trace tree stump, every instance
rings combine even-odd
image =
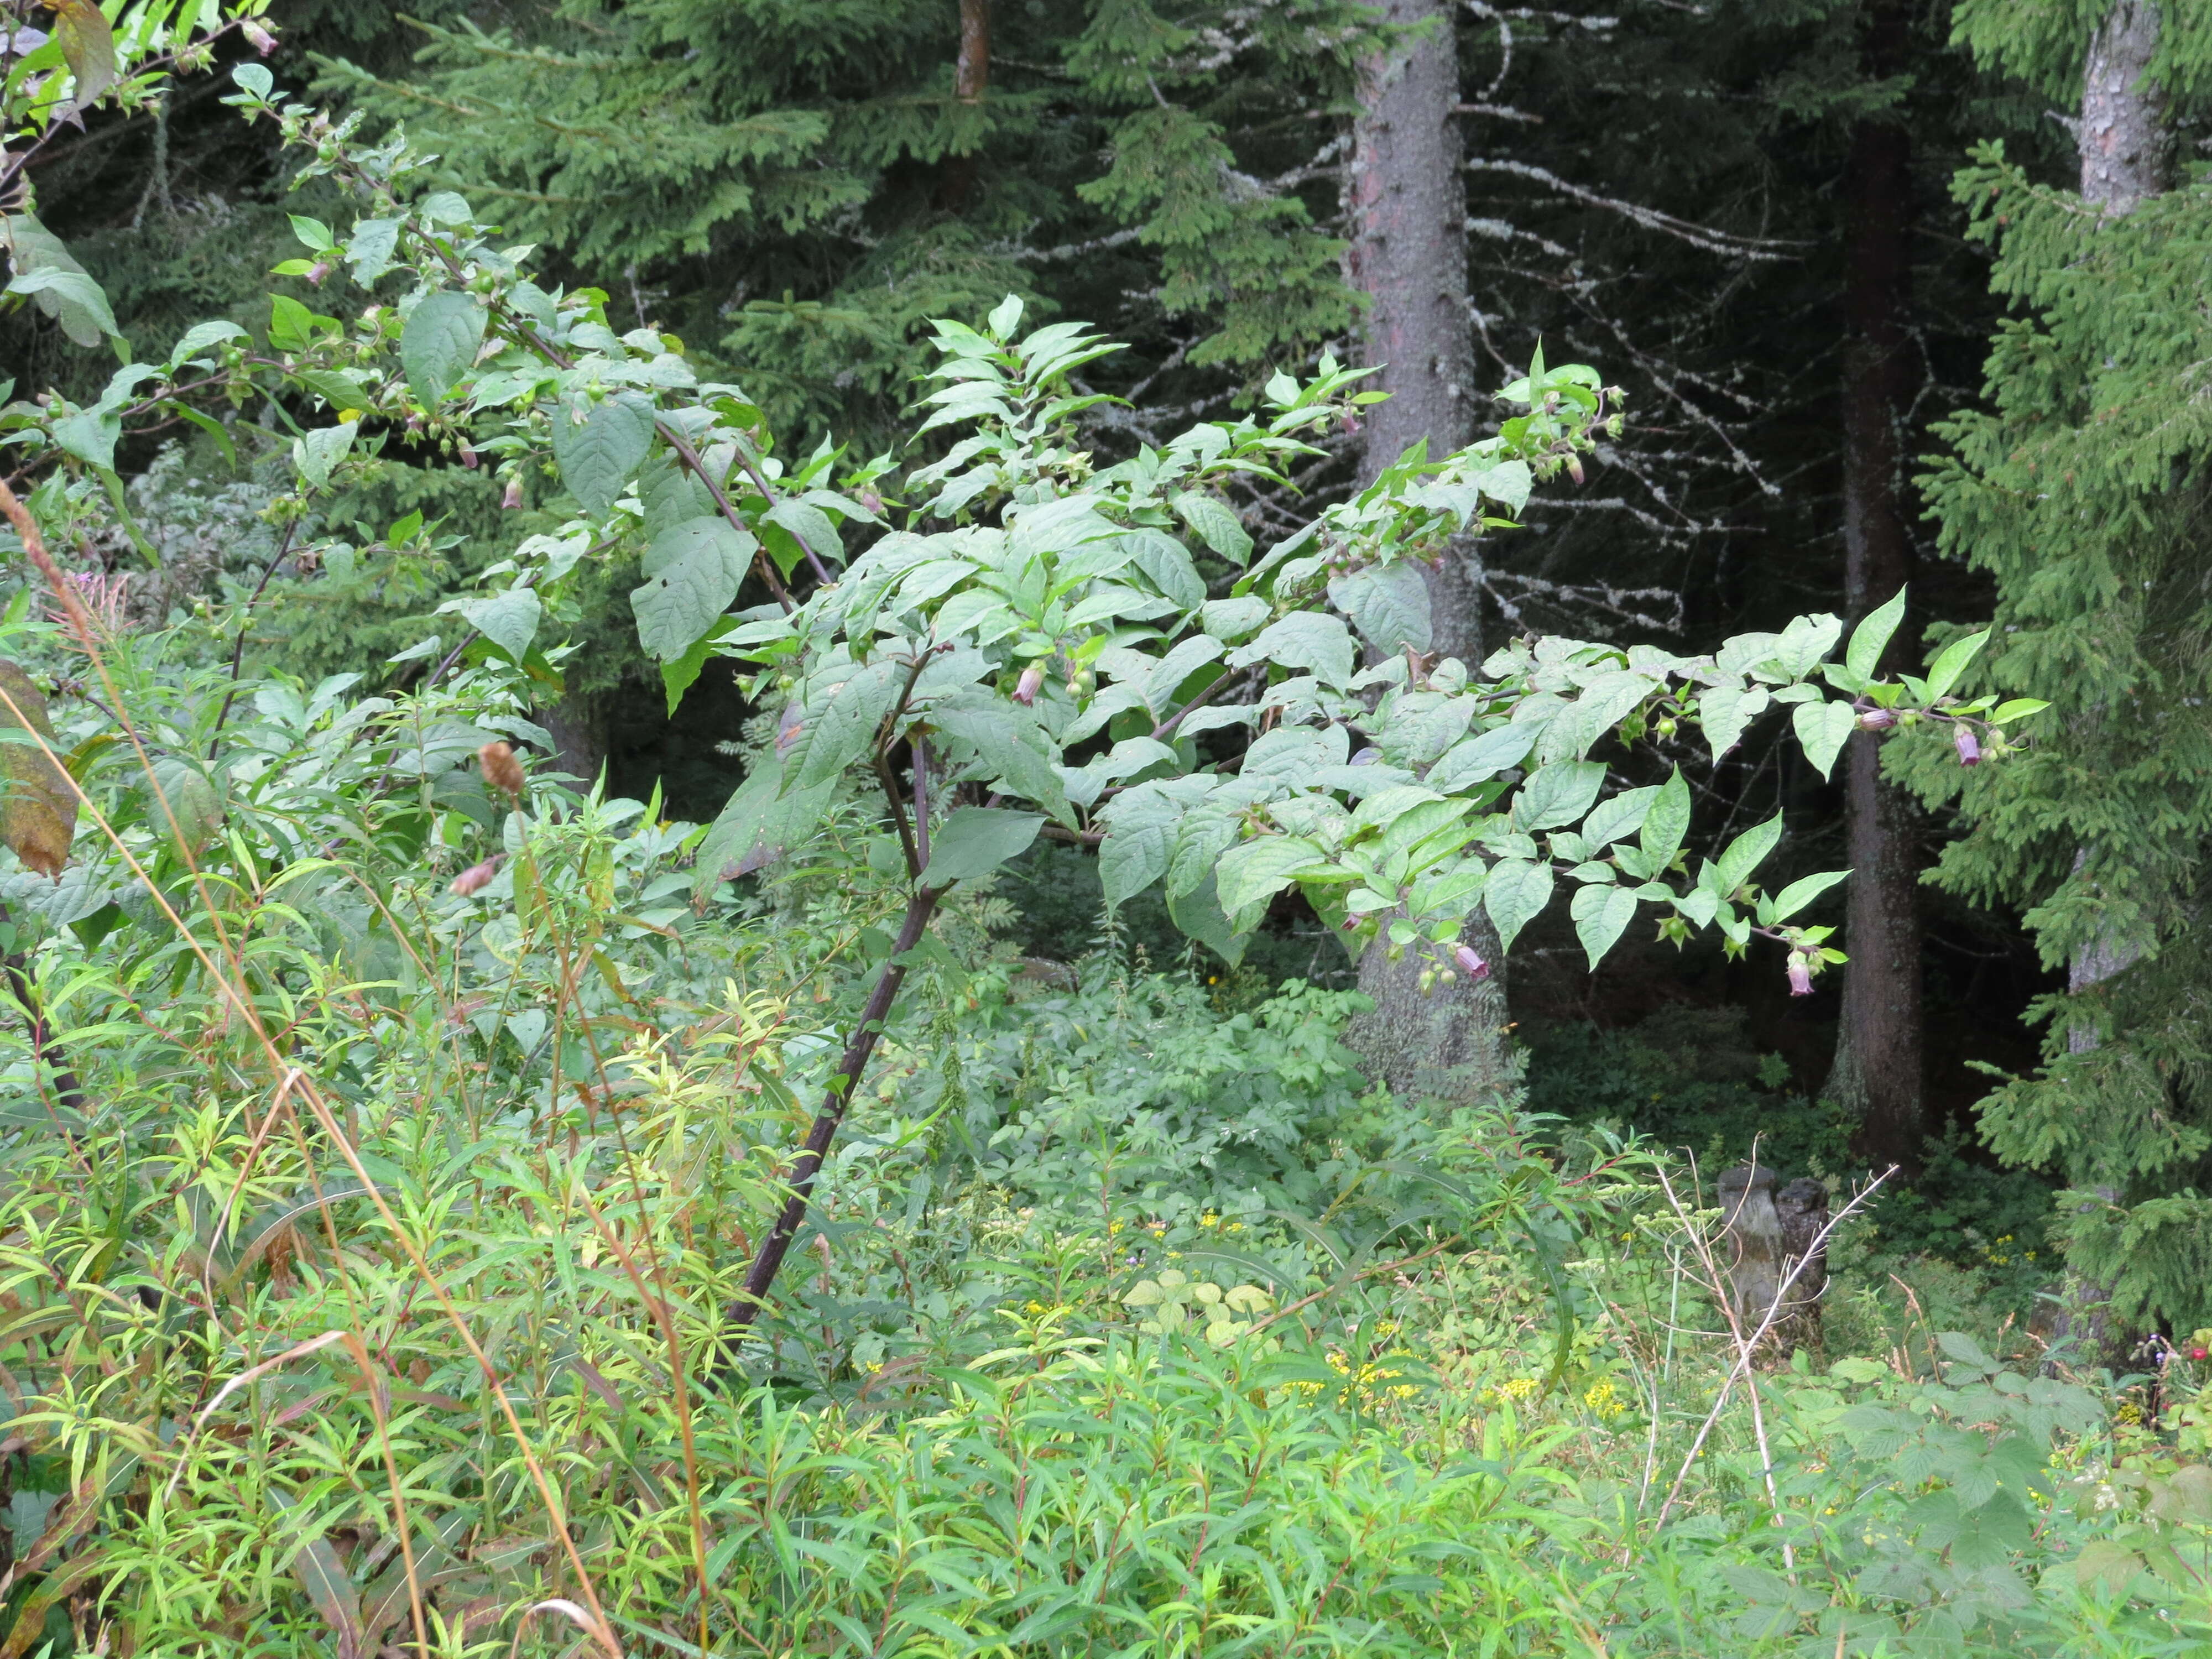
[[[1823,1182],[1804,1176],[1790,1182],[1776,1194],[1775,1204],[1783,1231],[1784,1276],[1800,1261],[1805,1263],[1786,1296],[1783,1319],[1778,1322],[1781,1353],[1784,1355],[1799,1347],[1817,1358],[1824,1357],[1823,1307],[1827,1280],[1822,1234],[1829,1221],[1829,1195]]]

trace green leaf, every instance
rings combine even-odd
[[[169,367],[173,369],[213,345],[232,339],[250,337],[244,328],[226,319],[214,319],[194,325],[178,340],[168,359]],[[365,404],[356,404],[352,407],[365,407]]]
[[[1226,659],[1229,667],[1237,668],[1264,660],[1286,667],[1309,667],[1326,684],[1342,689],[1352,678],[1357,656],[1355,642],[1342,620],[1330,614],[1311,611],[1297,611],[1278,621]]]
[[[1327,866],[1327,858],[1319,844],[1300,836],[1267,836],[1235,846],[1222,856],[1216,868],[1217,894],[1224,911],[1232,917],[1250,906],[1265,901],[1290,884],[1294,875],[1317,866]]]
[[[395,219],[356,220],[345,255],[355,283],[365,288],[372,285],[390,268],[397,248],[400,222]]]
[[[427,410],[439,407],[475,358],[485,332],[486,313],[472,295],[459,289],[441,289],[421,299],[406,319],[400,343],[401,362],[411,392]]]
[[[1445,752],[1433,765],[1424,781],[1429,787],[1445,793],[1457,793],[1487,781],[1522,762],[1534,745],[1538,732],[1533,724],[1500,726],[1463,739]]]
[[[1742,833],[1723,853],[1716,866],[1720,893],[1723,897],[1736,891],[1771,853],[1781,837],[1784,823],[1781,813],[1772,818]]]
[[[1976,633],[1954,641],[1940,653],[1929,668],[1926,678],[1928,695],[1931,700],[1942,697],[1948,692],[1987,641],[1990,630],[1984,629]]]
[[[341,372],[308,368],[294,371],[291,376],[329,406],[335,414],[358,414],[368,410],[373,400],[368,391],[352,375]]]
[[[2000,725],[2039,713],[2051,706],[2048,702],[2033,697],[2023,697],[2009,700],[1999,705],[1990,717],[1993,723]]]
[[[1594,858],[1607,846],[1636,832],[1642,826],[1660,790],[1653,786],[1625,791],[1597,804],[1583,823],[1579,833]]]
[[[95,409],[75,411],[53,422],[54,440],[69,453],[103,471],[112,471],[115,447],[120,436],[120,420],[113,412]]]
[[[49,266],[15,276],[4,291],[31,295],[40,309],[59,324],[66,336],[80,346],[96,346],[102,338],[118,335],[113,314],[105,294],[89,276],[81,271]]]
[[[1793,727],[1806,757],[1824,779],[1829,776],[1838,755],[1856,726],[1856,716],[1850,704],[1838,701],[1812,701],[1797,704],[1793,712]]]
[[[1762,686],[1722,685],[1706,690],[1700,696],[1698,711],[1698,722],[1716,761],[1735,746],[1746,726],[1766,709],[1771,700],[1771,691]]]
[[[307,306],[286,295],[271,295],[271,316],[268,334],[271,345],[287,352],[308,349],[313,343],[316,316]]]
[[[1773,921],[1778,922],[1787,920],[1818,896],[1847,878],[1848,870],[1822,872],[1804,878],[1784,888],[1773,899]]]
[[[702,839],[696,858],[694,893],[709,892],[719,883],[752,872],[784,857],[789,851],[806,844],[822,821],[837,787],[835,777],[814,787],[786,790],[783,767],[772,760],[748,775]]]
[[[0,840],[14,851],[27,868],[58,879],[68,858],[78,811],[78,798],[65,774],[49,753],[57,740],[43,694],[16,664],[0,660]],[[46,740],[46,749],[31,740],[32,733]]]
[[[1185,802],[1151,785],[1140,785],[1119,795],[1101,814],[1107,832],[1099,849],[1099,872],[1105,902],[1110,911],[1166,874],[1185,811]]]
[[[1206,587],[1189,555],[1180,542],[1159,531],[1138,529],[1124,538],[1131,551],[1133,562],[1150,579],[1158,592],[1186,613],[1206,605]],[[1258,607],[1259,618],[1263,621],[1269,612],[1262,601]]]
[[[1425,654],[1433,639],[1429,588],[1419,566],[1410,559],[1387,565],[1370,565],[1331,580],[1327,590],[1331,602],[1351,617],[1359,631],[1377,651],[1392,655],[1407,647]]]
[[[1863,619],[1852,633],[1846,652],[1845,666],[1863,680],[1874,678],[1878,673],[1881,658],[1904,616],[1907,599],[1907,592],[1902,586],[1892,599]]]
[[[726,623],[712,628],[679,657],[659,665],[669,716],[672,720],[686,691],[696,682],[714,650],[714,642],[728,630]]]
[[[639,393],[625,391],[589,407],[580,422],[566,406],[555,413],[552,422],[551,447],[563,482],[590,517],[603,521],[651,450],[655,428],[651,403]]]
[[[716,623],[735,599],[754,549],[750,538],[719,516],[693,520],[672,526],[654,539],[640,563],[647,580],[629,595],[644,650],[664,663],[681,657]]]
[[[1576,891],[1570,908],[1579,939],[1583,945],[1590,969],[1594,972],[1635,915],[1638,900],[1633,890],[1611,885],[1587,885]]]
[[[327,485],[335,465],[349,452],[358,430],[358,422],[347,420],[330,428],[313,430],[295,440],[293,448],[294,461],[301,476],[313,488],[320,489]]]
[[[1568,824],[1580,820],[1589,811],[1604,782],[1607,768],[1597,762],[1571,761],[1540,767],[1528,777],[1515,795],[1511,812],[1516,827],[1528,832]]]
[[[1666,866],[1680,848],[1691,820],[1692,803],[1688,788],[1678,766],[1661,788],[1643,825],[1639,842],[1655,873]]]
[[[933,835],[929,862],[921,878],[923,886],[938,887],[986,876],[1029,848],[1045,821],[1043,815],[982,807],[961,807],[950,815]]]
[[[1218,499],[1198,491],[1186,491],[1175,495],[1172,504],[1176,514],[1214,551],[1240,567],[1249,559],[1254,544],[1235,514]]]
[[[86,109],[117,82],[118,63],[113,29],[94,0],[47,0],[56,15],[55,37],[74,81],[72,97],[76,111]]]
[[[1509,948],[1520,931],[1543,909],[1553,889],[1553,875],[1548,865],[1516,859],[1504,859],[1492,866],[1483,890],[1484,907],[1498,929],[1502,943]]]
[[[1168,906],[1170,918],[1179,930],[1214,952],[1233,968],[1240,963],[1252,935],[1237,933],[1229,915],[1219,902],[1215,878],[1209,871],[1202,882],[1189,892],[1170,897]]]
[[[543,609],[538,594],[530,588],[514,587],[493,595],[465,601],[458,607],[460,615],[475,629],[500,647],[518,664],[524,660],[539,625]]]
[[[337,246],[330,228],[321,222],[312,217],[295,214],[288,216],[296,238],[306,246],[317,252],[327,252],[334,251]]]

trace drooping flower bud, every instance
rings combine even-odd
[[[872,489],[864,489],[859,494],[859,502],[869,514],[879,515],[884,511],[884,501]]]
[[[483,745],[479,749],[479,760],[482,774],[488,786],[508,797],[511,802],[517,802],[525,785],[525,776],[520,764],[510,745],[504,742],[495,741]]]
[[[1585,471],[1579,456],[1571,455],[1567,461],[1567,470],[1574,483],[1578,486],[1585,483]]]
[[[273,54],[278,43],[273,33],[259,21],[249,19],[241,22],[241,32],[260,57],[266,58]]]
[[[1491,965],[1471,947],[1461,943],[1453,950],[1453,958],[1457,966],[1472,981],[1479,983],[1489,979],[1492,972]]]
[[[1811,995],[1813,989],[1811,967],[1808,959],[1802,955],[1793,951],[1789,957],[1787,970],[1791,996]]]
[[[1898,726],[1898,716],[1894,710],[1881,708],[1872,708],[1861,712],[1857,716],[1856,724],[1860,729],[1877,732]]]
[[[459,445],[458,458],[465,468],[473,470],[478,465],[478,457],[472,447],[464,440]]]
[[[1023,671],[1012,696],[1016,702],[1024,706],[1033,705],[1043,683],[1044,671],[1040,664],[1033,662]]]
[[[489,884],[496,874],[501,860],[499,855],[471,866],[459,873],[449,885],[449,891],[455,896],[465,897],[471,896]]]
[[[519,510],[523,505],[522,486],[519,478],[511,478],[507,482],[501,501],[502,510]]]
[[[329,276],[332,268],[329,259],[318,259],[305,274],[305,280],[312,286],[319,286]]]
[[[1954,743],[1961,766],[1972,767],[1978,764],[1982,757],[1981,748],[1976,735],[1969,726],[1962,722],[1954,725]]]

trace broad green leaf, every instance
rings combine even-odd
[[[0,837],[27,868],[58,879],[70,854],[79,799],[66,775],[48,753],[56,740],[44,696],[17,664],[0,660]],[[44,750],[32,739],[33,732],[46,742]]]
[[[345,255],[355,283],[365,288],[372,285],[390,269],[397,246],[400,222],[395,219],[356,220]]]
[[[1231,642],[1243,639],[1267,623],[1272,614],[1272,607],[1263,599],[1249,596],[1207,601],[1200,607],[1200,624],[1206,633]]]
[[[441,404],[464,372],[471,366],[481,344],[486,326],[486,313],[472,295],[457,289],[440,289],[423,297],[407,317],[399,345],[402,365],[410,389],[424,408],[434,410]]]
[[[1863,618],[1854,630],[1846,650],[1845,666],[1862,679],[1870,679],[1877,676],[1881,656],[1904,617],[1908,592],[1902,586],[1892,599]]]
[[[1512,814],[1516,827],[1526,832],[1563,826],[1580,820],[1589,811],[1605,781],[1607,768],[1600,762],[1568,761],[1539,768],[1522,783],[1513,799]]]
[[[1520,931],[1543,909],[1553,889],[1553,875],[1548,865],[1517,859],[1504,859],[1492,866],[1483,890],[1483,905],[1497,928],[1502,943],[1509,948]]]
[[[1186,613],[1206,605],[1206,588],[1188,551],[1174,538],[1157,530],[1132,531],[1127,538],[1133,561],[1162,594]],[[1262,603],[1258,610],[1261,620],[1266,617],[1268,610]]]
[[[67,453],[100,470],[112,471],[114,461],[114,450],[120,435],[120,420],[113,412],[96,408],[72,412],[53,422],[54,439]]]
[[[324,402],[335,414],[356,416],[368,410],[374,399],[358,380],[347,373],[309,368],[293,371],[292,377]]]
[[[216,785],[204,772],[182,757],[173,756],[155,761],[149,780],[147,817],[166,840],[173,832],[181,836],[188,851],[198,851],[220,827],[224,816],[224,802]]]
[[[750,538],[718,516],[694,520],[672,526],[654,539],[640,564],[647,580],[630,594],[642,647],[664,663],[681,657],[716,623],[735,599],[754,549]]]
[[[514,587],[496,594],[468,600],[459,606],[459,614],[479,632],[501,647],[516,663],[524,660],[541,621],[542,607],[538,593],[527,587]]]
[[[215,319],[194,325],[178,340],[168,359],[170,368],[173,369],[212,346],[231,339],[250,338],[246,331],[240,325],[226,319]],[[357,408],[365,407],[363,403],[351,405]]]
[[[1635,915],[1638,900],[1632,889],[1607,885],[1587,885],[1576,891],[1570,908],[1579,939],[1584,946],[1589,967],[1594,972]]]
[[[1739,835],[1723,853],[1716,866],[1720,893],[1723,896],[1733,893],[1744,884],[1778,843],[1784,827],[1782,814],[1778,813],[1774,817]]]
[[[949,816],[933,836],[928,864],[922,875],[923,886],[937,887],[986,876],[1028,848],[1045,821],[1043,815],[982,807],[961,807]]]
[[[694,883],[695,892],[708,892],[722,881],[749,874],[781,859],[811,839],[827,811],[836,787],[835,778],[809,788],[784,789],[783,768],[772,759],[749,774],[709,829],[698,850]]]
[[[803,788],[836,777],[849,764],[870,753],[883,722],[891,710],[908,669],[885,656],[859,668],[835,688],[823,702],[805,708],[799,737],[788,758],[796,770],[793,781]]]
[[[1253,543],[1235,514],[1218,499],[1197,491],[1186,491],[1175,495],[1172,504],[1176,514],[1214,551],[1240,567],[1249,558]]]
[[[271,295],[271,313],[268,333],[270,343],[280,349],[289,351],[306,350],[313,345],[317,317],[307,306],[286,295]]]
[[[58,324],[74,343],[90,347],[118,332],[108,300],[97,283],[86,273],[51,265],[17,275],[9,283],[5,292],[31,295],[38,307]]]
[[[1817,873],[1792,883],[1776,895],[1773,902],[1773,921],[1786,921],[1817,896],[1848,878],[1850,871],[1837,871]]]
[[[1189,892],[1169,898],[1170,917],[1182,933],[1206,946],[1233,968],[1240,963],[1251,937],[1249,933],[1238,933],[1219,901],[1213,874],[1209,871],[1204,881]]]
[[[55,37],[73,78],[73,103],[79,112],[88,107],[116,82],[118,66],[113,29],[95,0],[47,0],[56,15]]]
[[[319,489],[327,485],[333,470],[349,451],[358,430],[358,422],[346,421],[329,428],[312,430],[294,441],[293,457],[299,473],[311,486]]]
[[[1990,630],[1984,629],[1976,633],[1954,641],[1940,653],[1929,668],[1925,679],[1930,700],[1943,696],[1948,692],[1987,641]]]
[[[1295,873],[1328,863],[1320,845],[1300,836],[1269,836],[1241,843],[1224,853],[1216,868],[1217,893],[1223,910],[1232,918],[1249,906],[1263,902],[1290,884]]]
[[[1843,632],[1842,619],[1826,612],[1815,615],[1794,618],[1774,642],[1773,657],[1791,680],[1802,679],[1814,672]]]
[[[603,521],[650,451],[654,431],[652,405],[641,394],[624,391],[582,410],[582,419],[565,406],[555,411],[551,422],[551,446],[562,480],[590,517]]]
[[[1119,796],[1102,814],[1107,832],[1099,849],[1099,872],[1106,904],[1111,910],[1165,875],[1184,811],[1183,804],[1156,788],[1141,785]]]
[[[1427,586],[1419,567],[1410,559],[1387,565],[1370,565],[1331,580],[1328,588],[1330,602],[1346,613],[1371,646],[1382,653],[1394,654],[1407,647],[1425,654],[1433,639],[1431,605]]]
[[[1722,685],[1708,689],[1700,695],[1697,716],[1715,760],[1719,760],[1736,744],[1744,729],[1770,706],[1771,693],[1764,686]]]
[[[1996,707],[1990,716],[1992,722],[2000,725],[2039,713],[2051,706],[2047,701],[2031,697],[2010,699]]]
[[[1642,826],[1659,791],[1656,785],[1622,792],[1596,804],[1583,823],[1579,833],[1594,854],[1606,847],[1634,833]]]
[[[1661,787],[1642,827],[1640,844],[1655,873],[1666,866],[1680,848],[1691,821],[1692,803],[1688,787],[1677,766],[1666,784]]]
[[[1808,759],[1825,779],[1829,776],[1838,753],[1856,726],[1856,716],[1850,704],[1838,701],[1814,701],[1798,703],[1793,712],[1793,727]]]
[[[1257,638],[1228,656],[1228,666],[1237,668],[1263,661],[1290,668],[1310,667],[1323,683],[1340,688],[1346,686],[1352,676],[1357,653],[1354,641],[1342,620],[1330,614],[1297,611],[1269,626]]]
[[[1429,787],[1442,793],[1455,793],[1487,781],[1522,762],[1534,744],[1538,732],[1532,724],[1500,726],[1467,738],[1445,752],[1430,770],[1424,780]]]

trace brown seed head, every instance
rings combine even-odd
[[[519,803],[519,798],[525,786],[525,775],[521,766],[510,745],[504,742],[495,741],[483,745],[479,750],[480,768],[488,787],[507,795],[512,803]]]

